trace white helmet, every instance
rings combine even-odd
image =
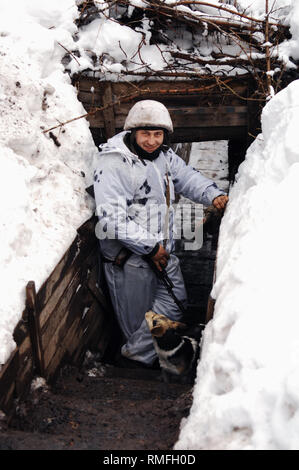
[[[151,100],[143,100],[134,104],[130,110],[125,121],[124,130],[128,130],[141,127],[146,127],[163,128],[169,131],[169,132],[173,132],[173,126],[171,118],[169,113],[166,107],[161,103],[157,101]]]

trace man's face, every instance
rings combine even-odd
[[[140,130],[140,129],[136,131],[136,141],[139,146],[144,150],[149,153],[153,152],[162,145],[164,138],[164,132],[161,128],[161,130]]]

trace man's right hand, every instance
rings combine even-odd
[[[151,258],[152,260],[155,264],[159,271],[160,271],[167,266],[169,257],[170,257],[169,253],[164,249],[162,245],[159,245],[159,248],[157,253]]]

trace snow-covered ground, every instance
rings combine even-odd
[[[273,98],[263,110],[262,132],[248,151],[245,162],[241,165],[236,183],[230,193],[230,201],[221,225],[216,280],[212,295],[216,298],[215,317],[206,327],[190,416],[184,420],[176,449],[299,449],[299,351],[297,281],[299,224],[296,215],[297,188],[299,173],[298,127],[299,117],[299,80]],[[48,276],[74,238],[77,228],[92,214],[93,206],[84,189],[91,183],[92,163],[97,154],[86,120],[81,119],[53,131],[54,137],[44,130],[84,113],[73,86],[61,63],[66,50],[81,50],[82,56],[70,63],[74,72],[90,63],[90,50],[107,53],[106,67],[112,72],[119,71],[128,51],[134,51],[140,42],[140,32],[106,23],[94,24],[78,32],[73,20],[79,16],[76,0],[52,0],[46,3],[35,0],[2,0],[0,4],[0,100],[1,202],[0,219],[1,227],[0,365],[5,362],[15,346],[12,334],[24,308],[24,288],[29,279],[35,280],[37,289]],[[277,16],[282,15],[291,26],[293,37],[280,47],[280,55],[299,59],[299,3],[295,0],[276,0]],[[238,0],[249,14],[264,16],[264,0]],[[141,53],[159,69],[161,63],[148,42]],[[149,25],[145,23],[143,31],[149,32]],[[121,39],[121,50],[115,39]]]

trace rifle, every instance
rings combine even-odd
[[[156,264],[149,258],[145,256],[141,257],[147,262],[158,278],[159,279],[161,280],[168,292],[171,296],[176,304],[179,308],[182,313],[185,314],[186,312],[185,308],[181,301],[177,298],[173,291],[174,287],[174,285],[168,275],[166,271],[163,267],[161,271],[157,268]]]
[[[156,275],[161,281],[164,285],[167,290],[182,313],[185,314],[186,312],[185,308],[181,301],[177,298],[173,291],[174,285],[166,272],[165,268],[161,267],[162,269],[160,272],[153,260],[148,257],[149,256],[144,255],[141,259],[145,260]],[[133,253],[130,250],[123,246],[117,255],[113,262],[113,264],[117,266],[122,269],[129,258]]]

